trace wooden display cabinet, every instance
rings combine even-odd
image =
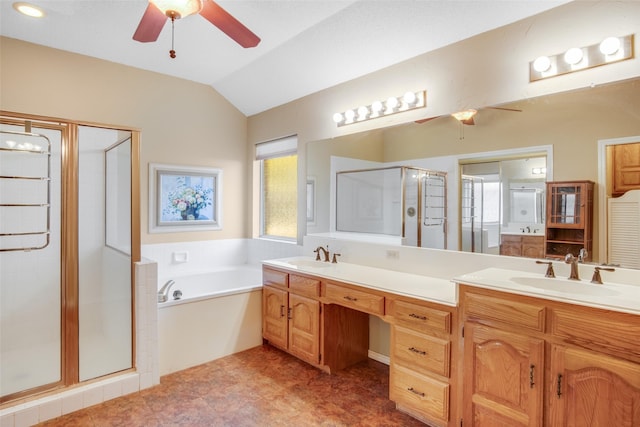
[[[593,210],[594,183],[590,181],[568,181],[564,182],[548,182],[546,189],[547,205],[545,246],[544,257],[562,259],[570,253],[577,257],[582,248],[587,249],[587,256],[583,261],[590,261],[592,246]]]

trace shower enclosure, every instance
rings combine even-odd
[[[137,191],[138,133],[130,130],[119,130],[3,113],[0,123],[0,401],[6,402],[85,381],[133,367],[132,322],[132,263],[139,260],[139,226],[134,214],[138,212]]]
[[[336,231],[387,235],[401,237],[403,245],[433,248],[446,249],[447,220],[446,173],[404,166],[373,169],[344,171],[336,173]]]

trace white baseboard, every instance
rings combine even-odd
[[[372,350],[368,350],[368,357],[381,363],[388,365],[390,365],[390,357],[373,351]]]

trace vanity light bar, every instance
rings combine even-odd
[[[584,47],[572,47],[563,53],[550,56],[542,56],[537,58],[529,63],[530,77],[530,82],[541,80],[547,78],[621,61],[633,58],[634,53],[633,46],[634,34],[620,37],[609,37],[605,39],[600,43]]]
[[[338,127],[381,117],[425,107],[426,105],[426,91],[411,92],[410,91],[399,97],[390,97],[384,102],[375,100],[372,104],[336,113],[333,115],[333,119]]]

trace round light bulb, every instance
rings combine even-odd
[[[344,114],[347,121],[353,121],[353,118],[354,120],[356,114],[355,111],[351,110],[347,110]]]
[[[416,94],[413,92],[409,92],[411,91],[404,93],[403,99],[406,104],[411,105],[415,104],[417,100]]]
[[[371,106],[372,112],[378,114],[376,113],[380,113],[383,109],[383,105],[381,101],[374,101]]]
[[[566,62],[571,65],[575,65],[579,63],[582,59],[583,57],[583,53],[582,49],[578,48],[571,48],[565,52],[564,57],[565,62]]]
[[[389,97],[386,103],[387,108],[391,109],[391,110],[395,109],[398,105],[399,104],[398,99],[394,97]]]
[[[608,37],[600,43],[599,48],[601,53],[605,55],[612,55],[616,53],[620,48],[621,43],[619,38],[615,37]]]
[[[360,106],[357,111],[358,113],[358,118],[361,120],[366,119],[369,113],[369,111],[368,107],[364,106]]]
[[[333,117],[333,121],[336,123],[341,123],[344,119],[342,113],[334,113]]]
[[[544,72],[548,70],[551,66],[551,61],[549,57],[547,56],[540,56],[534,61],[533,65],[534,69],[538,72]]]

